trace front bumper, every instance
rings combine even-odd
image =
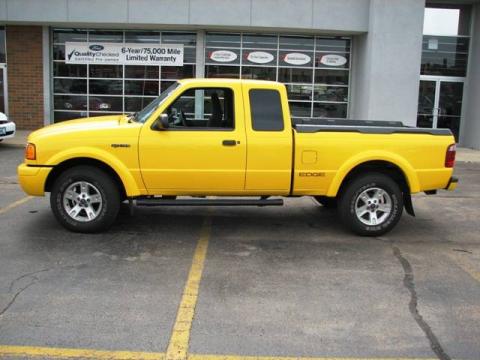
[[[456,189],[459,179],[455,177],[451,177],[445,189],[445,190],[452,191]]]
[[[46,181],[49,174],[53,167],[39,167],[29,166],[26,164],[20,164],[17,169],[18,176],[19,182],[22,188],[28,195],[39,196],[43,196],[45,192],[44,190]]]
[[[15,123],[11,122],[3,123],[5,124],[0,124],[0,140],[11,138],[15,136],[16,127]]]

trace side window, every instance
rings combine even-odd
[[[177,128],[182,129],[191,128],[192,130],[209,128],[220,129],[234,129],[234,97],[233,90],[228,88],[195,88],[184,91],[167,109],[166,112],[168,116],[170,128]]]
[[[280,95],[278,91],[274,90],[258,89],[253,89],[249,91],[250,104],[251,108],[252,128],[257,131],[284,131],[284,123]]]

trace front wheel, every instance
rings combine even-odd
[[[110,176],[110,175],[99,169],[89,166],[77,166],[67,170],[58,177],[53,185],[50,198],[51,207],[54,214],[58,221],[66,228],[75,232],[90,233],[99,232],[107,229],[112,225],[116,218],[120,207],[120,194],[117,186]]]
[[[361,176],[355,179],[348,184],[340,198],[339,205],[339,214],[344,224],[357,234],[364,236],[379,236],[388,232],[396,225],[402,215],[403,207],[403,198],[399,185],[388,176],[380,173],[374,173]]]

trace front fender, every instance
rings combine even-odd
[[[337,172],[331,183],[327,192],[327,196],[332,197],[336,196],[342,183],[348,174],[357,166],[370,161],[385,161],[393,164],[400,168],[404,174],[408,184],[411,193],[415,193],[420,191],[419,181],[416,173],[413,168],[406,159],[394,153],[385,151],[367,151],[356,155],[343,164]]]
[[[129,170],[123,162],[108,152],[102,149],[87,147],[75,147],[57,153],[48,160],[44,165],[54,166],[66,161],[78,158],[87,158],[97,160],[102,162],[113,169],[122,181],[127,196],[132,197],[141,195],[141,191],[138,186],[137,183]]]

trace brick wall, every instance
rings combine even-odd
[[[17,125],[18,129],[36,129],[42,127],[44,122],[43,89],[42,36],[42,26],[13,26],[7,25],[6,30],[7,58],[8,88],[9,116]]]

